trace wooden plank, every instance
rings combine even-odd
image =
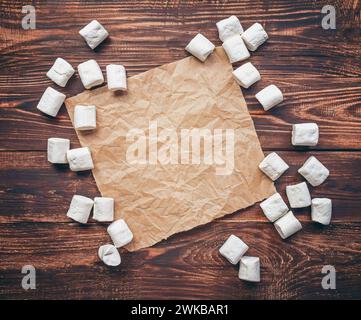
[[[304,79],[293,79],[291,85],[286,78],[278,81],[272,77],[265,77],[263,81],[248,90],[243,91],[263,149],[268,150],[295,150],[291,143],[291,132],[293,123],[308,122],[313,121],[318,123],[320,127],[320,140],[318,146],[311,148],[317,150],[353,149],[360,150],[359,139],[361,135],[360,107],[361,95],[361,80],[354,78],[346,78]],[[56,119],[41,114],[36,108],[37,100],[21,100],[21,107],[11,108],[0,108],[0,150],[46,150],[47,138],[54,136],[70,138],[73,142],[77,141],[76,135],[64,106]],[[263,110],[254,97],[255,93],[270,83],[277,83],[285,94],[285,101],[279,106],[267,112]]]
[[[270,40],[252,55],[252,61],[261,66],[262,73],[289,78],[300,77],[348,76],[358,78],[361,74],[361,61],[359,49],[359,43],[361,39],[359,17],[346,4],[340,5],[334,1],[338,11],[336,30],[322,30],[321,25],[321,4],[299,0],[291,5],[284,1],[272,2],[272,11],[265,1],[258,0],[239,3],[200,3],[189,5],[176,1],[171,1],[164,4],[156,5],[151,1],[141,1],[135,6],[129,1],[122,2],[106,1],[102,3],[102,9],[97,18],[105,23],[112,36],[94,52],[88,48],[78,34],[78,30],[94,16],[94,11],[98,11],[98,4],[94,3],[83,6],[81,16],[77,7],[82,4],[77,1],[64,1],[60,9],[57,2],[37,3],[37,30],[23,30],[19,22],[22,16],[20,10],[12,6],[11,1],[3,1],[0,13],[2,28],[0,46],[2,73],[0,77],[0,87],[1,107],[9,107],[21,106],[28,100],[36,101],[47,85],[52,83],[44,76],[56,57],[61,56],[67,59],[75,66],[87,59],[94,58],[98,60],[102,67],[114,61],[114,57],[126,66],[130,76],[149,69],[187,56],[184,48],[194,33],[201,31],[215,43],[220,46],[215,23],[220,19],[231,14],[237,14],[246,28],[255,21],[263,23],[270,35]],[[71,81],[66,90],[69,95],[80,92],[82,86]],[[62,28],[53,27],[61,24]]]
[[[0,223],[14,223],[27,221],[48,222],[71,222],[66,216],[69,203],[74,193],[92,197],[99,195],[95,182],[90,172],[86,173],[79,173],[71,172],[66,165],[55,166],[47,162],[46,152],[0,152],[0,204],[1,210]],[[324,184],[314,188],[310,186],[310,191],[313,197],[330,197],[333,201],[333,221],[345,222],[356,221],[361,221],[359,210],[361,206],[361,176],[358,168],[361,161],[361,152],[279,152],[280,156],[290,165],[290,169],[276,182],[277,189],[286,201],[285,189],[286,185],[297,183],[304,180],[296,171],[310,155],[314,155],[329,168],[331,174]],[[267,221],[258,205],[253,206],[222,219],[236,221]],[[294,210],[302,221],[310,221],[310,208]]]
[[[97,258],[97,247],[109,240],[104,227],[100,225],[82,226],[75,224],[50,224],[46,223],[0,224],[0,240],[2,247],[0,254],[0,297],[16,299],[54,298],[79,299],[125,299],[218,299],[274,299],[327,298],[331,299],[350,298],[361,298],[361,292],[358,285],[361,272],[361,223],[345,224],[337,223],[325,228],[321,228],[308,222],[303,223],[303,230],[286,241],[282,241],[271,224],[250,222],[246,223],[217,221],[211,225],[199,227],[192,231],[173,236],[152,248],[144,249],[135,253],[121,252],[123,262],[120,267],[110,268],[103,265]],[[237,279],[237,267],[231,265],[219,255],[218,249],[231,232],[241,237],[250,247],[248,254],[260,257],[262,265],[261,272],[262,281],[258,284],[250,284]],[[24,291],[20,285],[22,276],[20,270],[24,264],[32,264],[37,270],[37,290]],[[324,265],[333,265],[337,272],[337,290],[324,290],[321,286],[322,277],[321,270]]]

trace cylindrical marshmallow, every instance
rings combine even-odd
[[[111,266],[116,266],[120,265],[121,261],[121,258],[119,253],[117,249],[114,245],[108,244],[106,244],[99,247],[98,254],[99,257],[106,265]]]
[[[268,220],[272,222],[276,221],[278,219],[287,213],[289,210],[286,204],[279,193],[276,193],[271,196],[262,202],[261,201],[260,206]]]
[[[107,78],[108,89],[112,91],[122,90],[123,91],[127,90],[127,84],[126,71],[123,65],[122,65],[111,64],[106,66],[106,70]]]
[[[304,182],[294,185],[286,186],[286,192],[291,208],[298,208],[307,207],[311,205],[311,197],[306,183]]]
[[[266,87],[260,91],[255,95],[256,98],[260,103],[263,107],[265,111],[266,111],[272,108],[283,101],[283,95],[280,89],[276,86],[272,84]]]
[[[260,282],[260,261],[259,257],[244,256],[240,259],[239,278],[239,279],[252,282]]]
[[[46,114],[50,116],[55,117],[56,116],[66,97],[64,94],[50,87],[48,87],[43,94],[37,106],[37,109]]]
[[[74,126],[76,130],[91,130],[96,128],[96,107],[93,105],[76,105],[74,109]]]
[[[292,145],[297,146],[313,146],[317,145],[319,137],[319,132],[318,125],[315,123],[303,123],[301,124],[294,124],[292,130]]]
[[[67,156],[66,157],[67,152],[70,148],[70,140],[68,139],[56,138],[50,138],[48,139],[47,148],[47,157],[49,162],[56,164],[63,164],[68,163]]]
[[[94,200],[94,206],[93,219],[94,219],[100,222],[110,222],[114,220],[114,200],[113,198],[105,197],[95,197]]]
[[[224,42],[223,42],[222,46],[226,53],[229,59],[230,63],[234,63],[240,61],[242,61],[250,57],[250,54],[242,39],[240,35],[236,35],[234,36],[229,38]]]
[[[233,71],[233,75],[237,83],[244,88],[248,88],[256,82],[260,80],[261,78],[259,71],[257,70],[251,62],[247,62]]]
[[[230,235],[229,237],[219,250],[219,253],[224,257],[231,263],[233,264],[237,264],[240,260],[241,258],[248,249],[249,248],[241,239],[234,235]]]
[[[232,15],[230,17],[217,22],[216,24],[218,31],[219,35],[219,39],[223,42],[227,40],[229,38],[235,35],[240,35],[243,33],[243,29],[239,20],[236,16]]]
[[[285,239],[302,229],[302,226],[298,219],[293,215],[292,211],[289,211],[288,213],[279,219],[274,223],[274,225],[276,229],[282,238],[283,239]]]
[[[275,152],[272,152],[264,158],[262,162],[259,165],[260,170],[262,171],[270,178],[274,181],[278,179],[289,167],[285,161]]]
[[[303,165],[298,171],[313,187],[318,186],[321,184],[326,180],[329,175],[329,171],[316,157],[312,156],[310,156]]]
[[[313,200],[312,198],[311,210],[311,214],[312,220],[321,224],[325,225],[329,225],[331,220],[332,212],[332,203],[331,199],[325,198],[314,198]]]
[[[69,163],[70,169],[70,170],[75,171],[81,171],[90,170],[94,168],[94,166],[91,155],[90,150],[88,147],[82,147],[84,148],[80,148],[72,149],[67,151],[67,158]]]
[[[242,35],[242,37],[247,47],[250,51],[254,51],[268,39],[268,35],[260,23],[255,23],[245,31]]]
[[[49,79],[50,79],[58,85],[62,87],[65,87],[69,79],[71,78],[75,71],[71,65],[65,60],[61,58],[57,58],[54,63],[50,70],[46,74]]]
[[[113,223],[108,226],[107,231],[111,238],[114,244],[117,248],[124,246],[131,242],[133,238],[133,235],[131,231],[126,223],[123,219],[120,219],[113,222]]]
[[[204,62],[210,54],[214,51],[215,47],[213,43],[209,41],[206,37],[199,33],[188,43],[188,44],[185,49],[187,51],[197,58],[201,61]]]
[[[98,64],[95,60],[91,59],[78,65],[78,72],[83,85],[86,89],[89,89],[95,86],[101,85],[104,81],[104,78],[101,70]]]
[[[92,207],[93,207],[93,200],[89,198],[79,195],[74,195],[71,201],[67,214],[68,217],[80,223],[84,224],[88,221]]]
[[[109,36],[107,35],[109,35],[107,31],[97,20],[94,20],[80,30],[79,33],[84,39],[90,48],[93,49],[95,48]]]

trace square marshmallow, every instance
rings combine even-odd
[[[262,162],[259,165],[259,169],[262,171],[270,178],[274,181],[278,179],[289,167],[285,161],[275,152],[272,152],[264,158]]]
[[[268,39],[268,35],[260,23],[255,23],[245,31],[242,35],[242,37],[247,47],[250,51],[254,51]]]
[[[74,126],[76,130],[91,130],[96,128],[96,107],[93,105],[76,105],[74,109]]]
[[[241,258],[248,249],[249,247],[239,238],[233,235],[230,235],[229,237],[219,250],[219,253],[224,257],[231,263],[235,265],[239,262]]]
[[[286,186],[286,192],[291,208],[298,208],[307,207],[311,205],[311,198],[306,182],[304,182],[294,185]]]
[[[87,43],[90,48],[93,49],[95,48],[108,37],[109,33],[107,31],[97,20],[93,20],[87,25],[79,31],[79,33],[84,39]]]
[[[76,221],[84,224],[88,221],[91,210],[93,206],[93,200],[89,198],[79,195],[74,195],[71,201],[71,203],[69,209],[67,213],[67,216]]]
[[[300,124],[295,124],[293,125],[292,134],[292,145],[297,146],[313,146],[317,145],[319,136],[319,131],[318,127],[316,123],[304,123]]]
[[[332,203],[331,199],[325,198],[313,198],[312,201],[311,208],[311,212],[312,220],[316,222],[320,223],[324,225],[329,225],[331,220],[332,212]]]
[[[188,44],[185,49],[187,51],[197,58],[201,61],[204,62],[210,54],[214,51],[215,47],[215,45],[211,42],[204,36],[202,34],[198,33]]]
[[[257,70],[251,62],[247,62],[233,71],[233,75],[237,83],[244,88],[248,88],[256,82],[260,80],[261,78],[259,71]]]
[[[216,23],[219,35],[219,39],[223,42],[227,40],[229,38],[235,35],[240,35],[243,33],[243,29],[239,20],[236,16],[233,15],[228,18],[222,20]]]
[[[70,148],[70,140],[68,139],[56,138],[50,138],[48,139],[47,148],[47,157],[49,162],[56,164],[63,164],[68,163],[67,156],[66,157],[67,152]]]
[[[89,89],[95,86],[101,85],[104,81],[104,78],[101,70],[98,64],[95,60],[91,59],[78,65],[78,72],[83,85],[86,89]]]
[[[114,200],[113,198],[105,197],[95,197],[94,200],[94,206],[93,219],[94,219],[100,222],[110,222],[114,220]]]
[[[260,282],[260,261],[259,257],[243,256],[240,261],[239,275],[239,279],[252,282]]]
[[[64,94],[50,87],[48,87],[43,94],[37,106],[37,109],[46,114],[50,116],[55,117],[56,116],[66,97]]]
[[[265,111],[269,110],[270,109],[283,101],[283,95],[280,89],[276,86],[272,84],[266,87],[260,91],[255,95],[256,98],[260,103],[263,107]]]
[[[111,266],[116,266],[120,265],[121,261],[121,258],[119,253],[117,249],[114,245],[109,244],[105,244],[105,245],[100,246],[98,250],[98,255],[99,257],[106,265]]]
[[[107,81],[108,87],[109,90],[114,91],[120,90],[125,91],[127,90],[127,86],[126,71],[123,65],[122,65],[111,64],[106,66]]]
[[[235,35],[235,36],[228,38],[222,45],[222,46],[226,53],[230,61],[230,63],[233,63],[244,60],[250,57],[250,54],[242,39],[240,35]]]
[[[289,209],[279,193],[276,193],[271,196],[262,202],[261,201],[260,206],[268,220],[272,222],[273,222],[281,217],[287,213]]]
[[[71,65],[65,60],[61,58],[57,58],[54,63],[50,70],[46,74],[49,79],[50,79],[58,85],[62,87],[65,87],[69,79],[71,78],[75,71]]]
[[[274,223],[274,225],[277,231],[280,235],[282,239],[285,239],[302,229],[302,226],[298,219],[293,215],[292,211],[289,211],[288,213],[279,219]]]
[[[298,171],[313,187],[318,186],[321,184],[326,180],[329,175],[329,171],[316,157],[312,156],[310,156],[303,165]]]
[[[72,149],[67,151],[67,158],[69,163],[70,169],[70,170],[75,171],[81,171],[90,170],[94,168],[94,167],[90,151],[91,150],[87,147],[82,147],[84,148],[80,148]]]
[[[133,234],[126,223],[123,219],[120,219],[113,222],[113,223],[108,226],[107,230],[114,244],[117,248],[124,246],[132,241],[133,237]]]

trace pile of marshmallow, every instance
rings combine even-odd
[[[99,247],[98,254],[101,260],[109,266],[118,266],[121,262],[120,254],[117,249],[126,245],[132,241],[133,234],[123,219],[114,221],[114,199],[107,197],[95,197],[94,200],[81,195],[74,195],[71,201],[67,216],[72,219],[82,224],[87,224],[93,208],[93,219],[100,222],[112,222],[107,229],[113,244],[106,244]],[[70,149],[70,140],[61,138],[49,138],[47,147],[48,161],[54,164],[69,164],[70,170],[75,171],[92,170],[94,166],[90,149],[86,147]],[[95,60],[89,60],[78,65],[78,72],[83,86],[87,89],[103,84],[104,78],[99,65]],[[76,130],[87,131],[96,129],[96,105],[76,105],[74,109],[74,126]],[[64,94],[48,86],[37,106],[40,111],[52,117],[56,116],[66,97]],[[72,66],[65,60],[58,57],[46,75],[57,85],[64,87],[75,72]],[[95,48],[108,37],[108,32],[98,21],[93,20],[79,32],[91,49]],[[107,81],[108,89],[112,91],[127,90],[126,70],[123,65],[110,64],[106,66]]]
[[[113,222],[106,228],[114,244],[107,244],[100,247],[98,253],[101,260],[108,265],[115,266],[120,265],[121,259],[117,249],[131,242],[134,236],[125,221],[121,219],[114,221],[114,199],[107,197],[97,197],[93,199],[79,195],[73,195],[67,216],[82,224],[87,223],[93,208],[93,219],[102,222]],[[231,63],[242,61],[250,57],[249,50],[254,51],[268,39],[268,35],[260,23],[255,23],[244,32],[238,17],[232,16],[217,22],[217,27],[222,45]],[[70,149],[70,140],[60,138],[48,138],[48,161],[55,164],[61,164],[68,163],[71,171],[92,170],[94,166],[89,147]],[[243,256],[249,247],[238,237],[231,235],[219,250],[221,255],[234,264],[240,263],[239,278],[248,281],[260,282],[260,261],[259,257]],[[329,224],[331,219],[332,205],[331,200],[326,198],[311,198],[306,182],[286,187],[286,192],[291,208],[299,208],[311,206],[312,220],[325,225]],[[299,231],[302,227],[299,221],[288,208],[278,192],[259,204],[265,215],[274,225],[281,237],[285,239]],[[314,146],[318,143],[319,131],[317,124],[313,123],[293,124],[292,141],[293,146]],[[312,155],[298,171],[312,186],[317,186],[323,183],[329,175],[328,169]],[[94,60],[89,60],[78,65],[78,72],[85,89],[89,89],[104,83],[104,78],[98,63]],[[45,114],[55,117],[66,98],[64,94],[48,86],[36,107]],[[76,105],[74,109],[74,126],[76,130],[96,130],[96,105]],[[272,152],[258,166],[269,178],[275,181],[290,167],[277,153]],[[92,50],[108,37],[108,32],[98,21],[94,20],[78,32]],[[75,72],[71,65],[62,58],[58,58],[46,75],[59,86],[64,87]],[[208,39],[201,34],[197,34],[184,49],[203,62],[214,51],[215,47]],[[248,88],[261,79],[260,73],[251,62],[247,62],[232,72],[237,83],[244,88]],[[108,89],[114,91],[127,89],[126,69],[121,65],[109,64],[106,68]],[[257,99],[266,111],[284,101],[282,91],[273,83],[256,94]]]
[[[239,20],[235,15],[220,21],[216,24],[222,45],[231,63],[242,61],[250,57],[249,50],[254,51],[268,39],[268,35],[260,23],[255,23],[244,32]],[[312,198],[305,181],[299,184],[286,186],[286,192],[291,208],[301,208],[311,206],[311,212],[312,220],[326,226],[330,223],[332,211],[332,201],[327,198]],[[240,262],[239,279],[256,282],[260,281],[260,261],[258,257],[243,256],[248,249],[247,245],[238,237],[231,235],[219,250],[220,254],[233,264]],[[279,193],[275,193],[260,204],[265,215],[274,225],[281,238],[285,239],[302,229],[301,224],[283,200]],[[291,143],[295,146],[317,146],[319,135],[319,129],[316,123],[302,123],[293,125]],[[319,186],[328,178],[329,171],[316,157],[310,156],[298,171],[313,187]],[[275,181],[290,167],[277,153],[273,152],[264,158],[259,167],[269,178]],[[250,61],[233,70],[233,76],[238,84],[244,88],[248,88],[261,79],[260,73]],[[215,48],[214,44],[201,34],[197,34],[187,45],[186,50],[201,61],[205,61]],[[254,95],[266,111],[283,102],[283,95],[280,89],[272,83]]]

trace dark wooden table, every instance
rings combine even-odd
[[[33,1],[36,11],[36,30],[23,30],[21,26],[21,7],[32,1],[2,0],[0,6],[0,299],[137,299],[293,299],[318,298],[322,299],[361,298],[361,55],[360,2],[356,0],[332,1],[289,0],[201,1]],[[106,267],[97,257],[98,245],[108,241],[105,225],[94,223],[82,226],[67,219],[66,213],[72,194],[100,195],[91,174],[76,174],[64,168],[51,165],[46,158],[47,138],[53,136],[69,138],[75,147],[79,143],[64,106],[56,119],[46,117],[36,110],[37,101],[47,86],[56,86],[45,75],[55,58],[63,57],[74,66],[90,58],[96,59],[104,70],[108,63],[123,63],[130,76],[187,56],[184,47],[196,32],[201,32],[220,46],[215,25],[217,21],[233,14],[237,15],[245,28],[257,21],[263,24],[270,36],[269,41],[252,55],[252,61],[261,71],[263,79],[244,94],[265,154],[276,150],[290,165],[290,170],[275,183],[280,193],[285,197],[285,185],[303,181],[297,170],[309,155],[315,155],[330,169],[331,175],[323,185],[311,189],[312,197],[328,197],[333,200],[334,212],[331,226],[321,227],[311,222],[309,209],[294,210],[303,225],[303,230],[288,240],[282,241],[271,224],[266,219],[257,205],[188,232],[178,234],[150,248],[134,253],[122,252],[123,264],[113,269]],[[236,270],[218,254],[218,249],[230,233],[241,236],[250,246],[249,254],[260,256],[262,281],[257,285],[239,281]],[[316,121],[320,127],[320,140],[318,146],[307,150],[296,150],[290,143],[291,124],[306,121]],[[98,19],[110,31],[110,38],[93,52],[84,44],[77,31],[92,19]],[[273,82],[284,91],[285,101],[281,107],[265,113],[254,97],[257,91]],[[21,268],[29,263],[37,269],[37,289],[25,291],[21,286]],[[321,26],[321,8],[326,4],[334,4],[337,14],[336,30],[324,30]],[[336,290],[324,290],[321,286],[323,265],[333,265],[337,271]],[[83,90],[77,74],[62,91],[71,97]]]

